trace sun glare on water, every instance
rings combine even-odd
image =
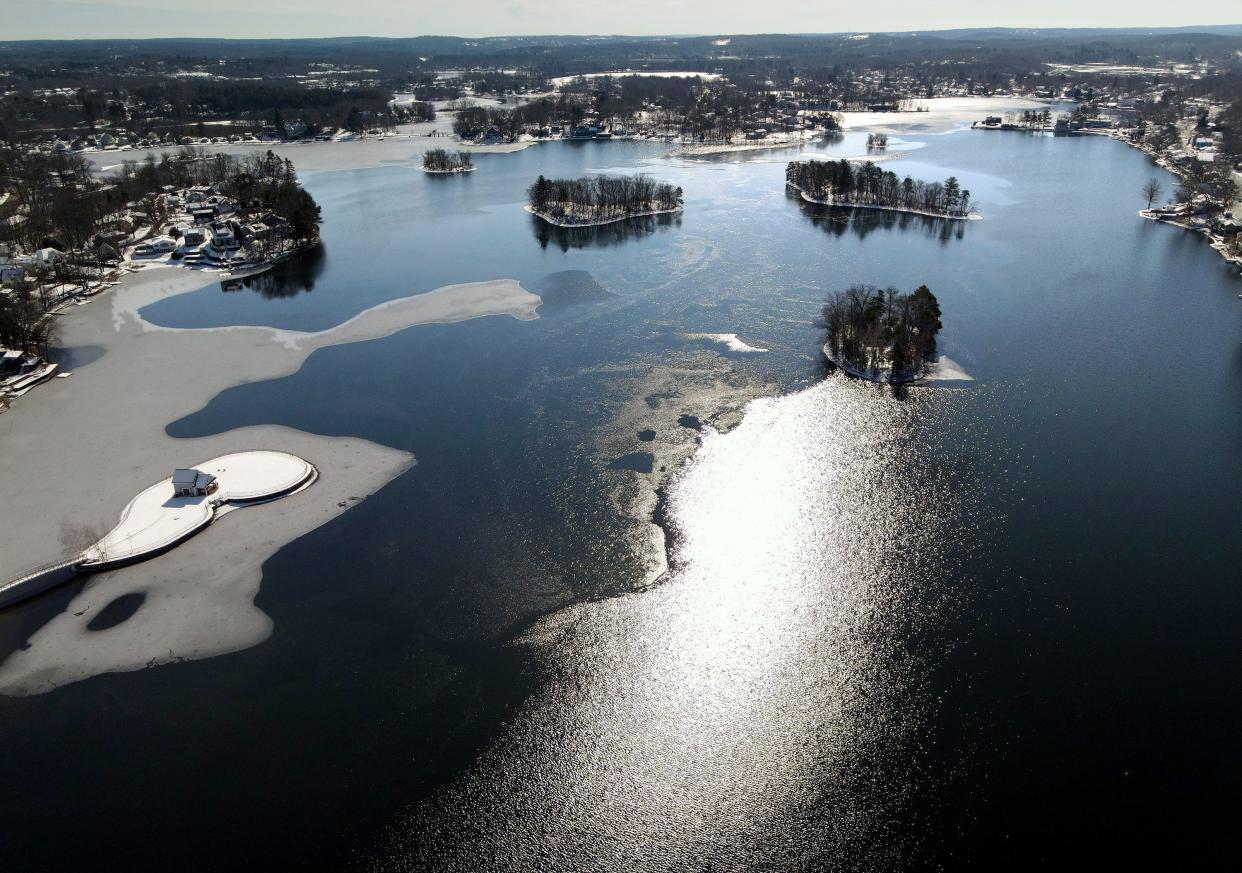
[[[727,434],[710,433],[671,489],[669,513],[675,531],[670,578],[654,590],[578,608],[531,634],[550,660],[548,690],[518,717],[473,776],[418,814],[419,848],[467,864],[482,853],[517,867],[636,863],[640,869],[667,869],[712,856],[723,868],[746,859],[784,865],[860,852],[877,861],[899,857],[889,826],[904,803],[899,782],[876,784],[874,775],[905,765],[885,761],[915,742],[927,710],[903,639],[940,610],[955,498],[929,460],[923,428],[940,399],[929,393],[904,403],[873,387],[834,377],[802,393],[752,403],[742,424]],[[485,810],[464,847],[460,822],[445,810]],[[834,807],[827,826],[812,811],[826,803]],[[409,845],[394,853],[409,859]]]

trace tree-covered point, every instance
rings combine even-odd
[[[280,157],[269,150],[262,154],[254,153],[241,157],[218,153],[209,155],[200,150],[187,148],[174,153],[162,155],[158,162],[151,156],[142,162],[125,161],[116,180],[117,189],[131,193],[149,209],[148,217],[156,227],[164,218],[162,205],[156,195],[164,186],[183,187],[194,185],[216,186],[222,194],[235,198],[242,204],[259,204],[277,219],[273,235],[301,245],[318,240],[322,209],[299,182],[292,161]]]
[[[835,161],[796,161],[788,163],[786,177],[787,185],[799,190],[810,200],[831,205],[875,206],[892,209],[930,213],[959,218],[968,216],[971,208],[971,192],[962,189],[956,177],[951,176],[942,183],[917,180],[907,176],[903,179],[869,161],[856,166],[846,159]]]
[[[438,148],[427,151],[423,158],[423,169],[430,172],[465,172],[474,168],[472,157],[468,152],[462,151],[451,152]]]
[[[600,221],[673,210],[681,207],[683,200],[682,188],[658,181],[641,174],[632,176],[597,175],[573,179],[547,179],[541,175],[528,189],[529,204],[534,212],[544,217],[575,222]]]
[[[143,223],[159,229],[171,218],[163,193],[166,186],[177,189],[198,185],[216,186],[222,194],[273,214],[272,238],[299,245],[317,240],[321,208],[298,182],[293,164],[269,151],[240,158],[188,148],[139,161],[124,160],[118,172],[104,181],[92,174],[84,157],[73,154],[50,154],[13,148],[0,150],[0,173],[10,196],[4,207],[22,215],[25,220],[7,224],[0,232],[0,242],[28,252],[49,246],[67,254],[87,250],[98,233],[120,229],[127,233]]]
[[[843,292],[834,293],[823,309],[823,321],[827,331],[825,353],[840,366],[858,374],[895,383],[910,381],[921,376],[927,363],[936,356],[936,338],[941,326],[941,309],[935,296],[925,284],[907,295],[893,288],[883,289],[868,285],[855,285]]]

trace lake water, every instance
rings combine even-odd
[[[267,563],[257,603],[276,623],[271,639],[242,653],[84,681],[38,697],[1,700],[3,869],[892,869],[1173,859],[1194,863],[1232,856],[1242,710],[1232,672],[1242,655],[1239,496],[1242,492],[1242,281],[1198,236],[1138,219],[1141,184],[1155,172],[1144,156],[1110,140],[961,132],[891,139],[896,173],[963,180],[986,219],[961,223],[806,208],[782,190],[788,149],[689,162],[646,143],[562,143],[476,158],[477,172],[447,179],[400,167],[303,175],[324,209],[324,250],[232,292],[213,286],[148,306],[149,320],[177,328],[253,324],[322,330],[378,303],[453,283],[510,277],[545,297],[538,321],[484,318],[316,351],[296,375],[227,390],[167,431],[186,438],[263,422],[360,437],[414,452],[418,466],[331,523],[286,547]],[[825,294],[857,282],[934,289],[945,315],[941,345],[976,381],[897,392],[825,371],[815,319]],[[638,169],[685,187],[684,215],[588,231],[549,231],[522,212],[523,190],[537,176]],[[54,595],[0,616],[11,636],[30,632],[64,603]],[[691,334],[733,333],[763,352],[741,353]],[[861,156],[864,133],[812,151]]]

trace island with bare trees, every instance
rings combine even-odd
[[[823,308],[822,315],[827,334],[823,350],[828,360],[852,375],[873,381],[892,384],[903,384],[920,379],[936,356],[936,338],[941,327],[939,302],[925,284],[911,293],[903,293],[894,288],[881,289],[870,285],[854,285],[845,291],[834,293]]]
[[[528,212],[549,223],[565,227],[600,225],[638,217],[664,214],[679,211],[683,203],[683,193],[680,187],[640,174],[631,176],[615,175],[596,175],[573,179],[548,179],[541,175],[528,189]]]
[[[927,182],[907,176],[903,179],[870,161],[855,165],[845,158],[838,161],[805,160],[789,162],[786,173],[786,186],[800,193],[802,200],[815,204],[852,208],[870,208],[927,215],[942,218],[960,220],[980,217],[972,209],[971,192],[962,188],[956,177],[951,176],[943,182]]]
[[[467,152],[463,151],[450,152],[442,148],[430,149],[424,154],[422,168],[425,172],[439,174],[449,174],[469,172],[475,169],[471,155]]]

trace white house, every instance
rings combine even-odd
[[[219,249],[238,248],[238,243],[234,234],[229,228],[216,225],[211,228],[214,246]]]
[[[178,247],[176,241],[169,237],[165,236],[161,236],[150,241],[149,245],[152,251],[162,254],[169,253],[175,250]]]
[[[175,470],[171,478],[175,496],[182,497],[205,496],[217,488],[215,476],[195,469],[186,469],[180,468]]]
[[[34,257],[37,263],[42,267],[50,267],[64,259],[63,253],[54,248],[48,247],[36,251]]]

